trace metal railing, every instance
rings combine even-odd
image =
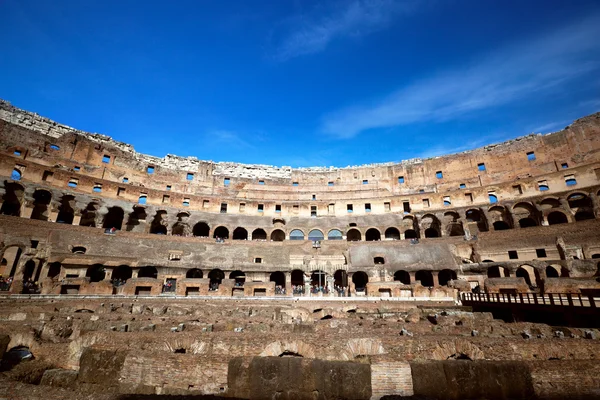
[[[578,294],[549,294],[541,295],[532,293],[507,294],[503,293],[462,293],[462,299],[463,303],[473,302],[480,303],[526,304],[531,305],[561,306],[598,308],[600,305],[600,298]]]

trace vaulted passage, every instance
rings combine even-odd
[[[20,184],[14,183],[8,183],[4,186],[6,191],[3,197],[3,201],[2,206],[0,209],[0,214],[14,216],[20,216],[24,193],[24,188]]]
[[[419,281],[420,282],[422,286],[429,287],[433,287],[434,285],[433,275],[432,275],[431,271],[427,271],[422,270],[418,271],[417,270],[415,277],[415,281]]]
[[[33,195],[34,199],[34,207],[31,215],[31,219],[42,220],[47,221],[49,217],[49,212],[48,208],[52,198],[51,193],[45,190],[36,190]]]
[[[199,222],[194,225],[193,230],[193,236],[202,237],[209,237],[210,228],[208,224],[204,222]]]
[[[110,229],[114,228],[120,230],[122,226],[124,216],[124,212],[122,208],[114,206],[108,209],[108,213],[106,215],[104,219],[103,228]]]

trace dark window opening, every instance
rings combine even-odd
[[[547,257],[546,250],[544,249],[536,249],[536,257],[540,258],[544,258]]]
[[[515,250],[510,250],[509,252],[508,250],[509,259],[516,259],[520,258],[518,256],[518,252]]]

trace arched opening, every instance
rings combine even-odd
[[[238,287],[242,287],[244,285],[246,277],[244,272],[240,271],[241,270],[237,270],[232,272],[229,274],[229,279],[233,279],[234,281],[234,286]],[[219,280],[219,284],[221,283]]]
[[[308,240],[313,241],[323,241],[324,239],[324,235],[321,231],[317,229],[314,229],[310,231],[308,235]]]
[[[247,240],[248,238],[248,233],[246,229],[242,227],[236,227],[238,228],[234,229],[232,239],[235,240]]]
[[[130,231],[145,232],[146,220],[147,216],[146,212],[145,207],[133,206],[133,211],[129,215],[126,227],[126,231]]]
[[[275,230],[271,232],[271,241],[275,241],[277,242],[284,241],[285,239],[285,233],[283,230],[279,229],[275,229]]]
[[[410,284],[410,275],[407,271],[401,270],[399,270],[394,273],[394,281],[400,282],[407,285]]]
[[[559,200],[554,198],[545,198],[540,202],[540,206],[543,210],[547,210],[553,208],[560,208],[561,204]]]
[[[519,267],[516,272],[516,277],[520,277],[524,278],[528,286],[532,286],[532,281],[530,275],[528,271],[521,267]]]
[[[440,236],[438,231],[435,228],[431,227],[432,228],[427,228],[424,233],[425,233],[425,238],[436,238]]]
[[[197,222],[193,227],[193,236],[200,237],[209,237],[209,234],[210,228],[208,224],[204,222]]]
[[[28,260],[25,264],[23,272],[23,281],[25,282],[31,280],[35,271],[35,266],[36,268],[35,262],[32,260]]]
[[[569,195],[567,199],[570,209],[587,208],[593,208],[593,204],[591,199],[586,195],[581,193],[576,193]]]
[[[377,265],[383,265],[385,264],[385,260],[384,257],[377,256],[379,257],[374,257],[374,264]]]
[[[417,232],[413,229],[409,229],[405,231],[404,236],[405,234],[405,239],[417,239],[418,237]]]
[[[168,230],[167,229],[167,223],[168,225],[167,217],[168,219],[167,211],[160,210],[156,212],[156,213],[151,223],[150,228],[150,233],[153,234],[166,235]]]
[[[122,228],[123,219],[124,217],[124,213],[123,209],[119,207],[114,206],[109,208],[107,213],[104,218],[103,229],[110,229],[114,228],[118,230]]]
[[[342,290],[348,286],[347,272],[344,270],[336,270],[334,274],[334,286],[337,291],[341,294],[342,294]]]
[[[431,214],[427,214],[422,217],[421,222],[421,228],[424,229],[424,233],[426,238],[436,238],[441,236],[440,222],[437,217]]]
[[[469,356],[463,353],[456,353],[451,355],[446,359],[449,360],[462,360],[473,361]]]
[[[132,268],[126,265],[122,265],[112,270],[111,278],[113,285],[118,286],[123,284],[132,277]]]
[[[3,201],[2,205],[0,209],[0,214],[4,215],[15,216],[21,216],[21,211],[22,201],[24,194],[24,188],[20,184],[14,183],[5,183],[5,192],[3,197]]]
[[[400,232],[397,228],[393,227],[389,227],[391,228],[387,228],[384,233],[385,239],[392,240],[400,240]]]
[[[138,274],[138,278],[150,278],[157,279],[158,275],[158,272],[156,268],[152,266],[147,266],[139,269]]]
[[[361,241],[362,239],[362,237],[360,231],[357,229],[351,229],[347,231],[347,241]]]
[[[471,209],[466,212],[466,219],[470,230],[473,235],[476,231],[481,232],[487,232],[488,229],[485,218],[483,216],[482,212],[478,209]]]
[[[595,217],[592,211],[590,210],[578,210],[575,214],[574,218],[575,218],[576,221],[588,220],[596,218]]]
[[[223,271],[219,269],[214,269],[210,271],[208,276],[209,280],[209,290],[212,291],[216,291],[221,283],[225,276]]]
[[[464,230],[461,222],[460,222],[458,213],[451,211],[444,213],[443,221],[446,228],[446,233],[447,231],[448,236],[464,236]]]
[[[510,229],[509,224],[504,221],[496,221],[493,223],[493,227],[495,231],[507,230]]]
[[[429,271],[421,270],[416,273],[415,277],[415,281],[419,281],[421,285],[427,287],[433,287],[434,285],[433,275],[432,275],[431,271]]]
[[[374,228],[371,228],[367,230],[365,234],[365,240],[368,241],[379,241],[381,240],[381,236],[380,231]]]
[[[59,262],[53,262],[55,263],[51,263],[49,266],[47,277],[53,279],[60,275],[61,269],[61,263]]]
[[[327,275],[324,271],[316,270],[318,271],[313,271],[311,274],[311,282],[312,292],[315,293],[321,292],[325,292],[326,286],[326,275]]]
[[[333,229],[328,232],[328,236],[327,239],[330,240],[341,240],[343,239],[343,235],[341,231],[337,229]]]
[[[222,226],[220,226],[215,229],[213,234],[213,238],[228,239],[229,237],[229,231],[226,227]]]
[[[263,229],[259,228],[257,229],[255,229],[252,233],[252,240],[266,241],[267,239],[267,235],[265,231]]]
[[[510,222],[509,224],[509,219],[506,208],[499,206],[494,206],[490,208],[488,213],[491,221],[493,221],[492,223],[493,229],[497,231],[502,230],[510,229],[511,227]]]
[[[22,174],[20,170],[16,168],[12,171],[10,178],[10,179],[14,181],[18,181],[21,180],[22,176]]]
[[[276,294],[285,294],[286,283],[285,280],[285,275],[284,273],[280,271],[276,271],[276,272],[271,273],[269,279],[270,282],[274,282],[276,286],[275,291]]]
[[[519,224],[520,228],[524,228],[533,227],[537,226],[537,225],[536,221],[531,218],[527,217],[528,218],[523,218],[519,220]]]
[[[352,274],[352,282],[354,283],[356,292],[364,292],[366,295],[366,286],[368,282],[368,276],[365,272],[361,271],[359,271]]]
[[[90,202],[82,212],[79,226],[96,227],[97,212],[99,208],[98,204],[94,202]]]
[[[203,271],[197,268],[193,268],[193,269],[188,270],[186,274],[186,278],[191,279],[202,279],[203,277]]]
[[[548,223],[549,225],[553,225],[560,224],[568,223],[568,219],[564,213],[558,211],[554,211],[554,212],[549,213],[547,217]]]
[[[510,273],[508,269],[498,266],[492,266],[487,269],[487,277],[490,278],[494,278],[509,277]]]
[[[173,225],[172,230],[171,232],[173,236],[178,236],[187,237],[191,233],[191,229],[189,225],[185,222],[179,221]]]
[[[87,252],[87,248],[83,246],[74,246],[71,251],[72,251],[73,254],[84,254]]]
[[[291,282],[294,295],[295,294],[303,294],[304,292],[304,272],[300,270],[293,270],[291,273]]]
[[[438,274],[438,280],[440,285],[443,286],[447,286],[450,281],[452,280],[456,280],[457,276],[456,272],[449,269],[442,269]]]
[[[522,202],[514,205],[512,209],[513,211],[513,216],[515,220],[518,220],[519,226],[522,228],[532,227],[538,225],[538,218],[537,216],[538,212],[532,204],[524,202]]]
[[[556,278],[560,277],[559,271],[552,266],[547,266],[545,271],[546,273],[546,277],[551,278]]]
[[[99,282],[103,280],[104,280],[106,275],[104,266],[99,264],[98,264],[91,266],[87,269],[86,273],[86,277],[90,278],[90,282]]]
[[[22,252],[21,248],[17,246],[10,246],[4,250],[2,257],[2,264],[10,268],[9,276],[14,278],[16,271],[17,267],[19,263]]]
[[[57,223],[72,224],[74,219],[74,209],[76,202],[74,196],[68,195],[62,196],[56,221]]]
[[[304,234],[301,230],[295,229],[291,231],[289,235],[290,240],[304,240]]]

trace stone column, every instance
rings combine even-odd
[[[434,287],[438,287],[440,286],[439,281],[439,271],[431,271],[431,272],[433,279],[433,285]]]
[[[33,207],[25,206],[23,206],[21,212],[21,217],[30,219],[33,211]]]

